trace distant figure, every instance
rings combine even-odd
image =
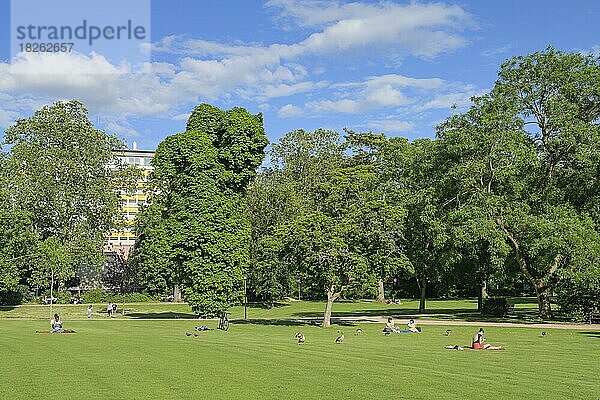
[[[483,328],[480,328],[473,338],[472,343],[473,350],[474,349],[484,349],[484,341],[485,341]]]
[[[335,342],[336,344],[340,344],[344,342],[345,336],[343,331],[338,331],[338,332],[340,335],[336,338]]]
[[[383,331],[386,334],[394,333],[398,333],[399,331],[399,329],[394,325],[392,317],[388,317],[386,325]]]
[[[63,331],[62,326],[63,324],[58,314],[54,314],[54,318],[50,322],[51,328],[50,333],[62,333]]]
[[[415,322],[414,319],[410,319],[408,325],[407,323],[408,328],[407,331],[414,333],[418,333],[422,330],[421,329],[417,327]]]
[[[93,307],[94,306],[90,305],[89,306],[87,309],[87,317],[90,318],[92,317]]]
[[[110,302],[107,307],[107,315],[108,317],[112,317],[113,307],[113,306],[112,302]]]
[[[114,317],[117,313],[117,303],[112,303],[112,317]]]
[[[304,336],[303,332],[299,331],[300,332],[296,332],[295,336],[297,339],[298,346],[305,343],[305,334]]]
[[[485,343],[486,339],[484,337],[484,332],[483,328],[480,328],[473,338],[472,348],[476,350],[501,350],[504,348],[501,346],[494,346]]]

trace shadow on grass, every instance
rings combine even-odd
[[[248,308],[260,309],[267,310],[285,307],[289,307],[290,304],[282,302],[269,303],[257,302],[251,302],[249,303],[248,304]]]
[[[384,309],[377,309],[350,311],[334,311],[336,317],[371,317],[390,316],[396,318],[414,318],[416,314],[421,318],[427,318],[434,317],[437,319],[463,319],[466,317],[480,317],[479,313],[475,310],[471,309],[438,309],[426,310],[424,314],[419,314],[418,309],[382,308]],[[303,312],[293,313],[294,316],[302,318],[308,318],[322,316],[322,312],[318,312]]]
[[[0,306],[0,312],[6,311],[10,311],[14,310],[18,308],[18,306]]]
[[[322,318],[315,318],[313,319],[298,320],[288,319],[249,319],[245,320],[241,319],[232,320],[230,324],[237,325],[252,325],[275,326],[293,326],[297,327],[308,326],[321,326],[322,322]],[[347,321],[339,320],[333,317],[331,318],[331,324],[348,327],[354,327],[358,321]]]
[[[249,319],[245,320],[241,319],[237,319],[229,321],[234,325],[258,325],[281,326],[313,326],[318,325],[317,321],[309,320],[302,320],[280,319]]]
[[[599,338],[600,340],[600,331],[577,331],[578,335],[579,334],[585,335],[592,338]]]
[[[385,317],[389,316],[398,319],[404,319],[417,318],[422,320],[426,320],[430,319],[434,320],[451,321],[458,320],[472,322],[503,322],[526,323],[537,323],[541,322],[537,313],[537,309],[520,309],[505,317],[495,317],[482,314],[476,310],[468,308],[456,309],[434,309],[426,310],[425,313],[419,314],[417,309],[382,308],[384,309],[359,310],[355,311],[337,311],[331,319],[340,318],[357,318],[356,322],[360,322],[360,317],[370,318],[375,317]],[[300,312],[292,314],[296,317],[301,318],[317,318],[323,315],[319,312]]]
[[[139,313],[133,312],[135,313],[126,313],[125,316],[134,319],[199,319],[196,315],[188,313],[170,312],[157,312],[143,313]]]

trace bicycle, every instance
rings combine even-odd
[[[229,327],[229,321],[227,316],[228,312],[221,312],[219,316],[219,320],[218,329],[225,331],[227,331]]]

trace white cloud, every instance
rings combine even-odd
[[[415,128],[414,122],[395,119],[394,117],[389,117],[384,119],[374,120],[367,121],[364,126],[367,128],[385,133],[400,133],[409,131]]]
[[[257,98],[266,99],[310,91],[324,84],[301,80],[307,75],[305,68],[297,64],[279,65],[278,60],[260,60],[250,57],[238,57],[219,61],[184,58],[178,64],[162,63],[147,63],[137,66],[125,64],[113,65],[98,53],[87,56],[76,53],[50,54],[27,53],[13,59],[11,64],[0,62],[0,92],[11,99],[8,103],[24,98],[38,99],[36,104],[75,98],[83,102],[92,112],[117,116],[121,118],[131,115],[141,116],[148,115],[169,117],[179,106],[204,100],[224,98],[233,93],[248,99]],[[9,108],[5,108],[2,116],[4,120],[13,118]]]
[[[342,90],[342,98],[337,100],[321,100],[307,103],[307,108],[318,113],[328,112],[332,111],[336,112],[354,114],[382,108],[401,106],[406,106],[414,102],[405,92],[413,93],[423,91],[429,91],[443,88],[446,84],[442,79],[436,78],[419,79],[396,74],[387,74],[385,75],[369,77],[364,82],[356,82],[340,83],[333,86]]]
[[[16,116],[26,114],[48,102],[75,98],[81,101],[95,114],[112,117],[114,131],[130,136],[138,133],[127,121],[131,116],[154,116],[178,121],[186,118],[185,108],[203,101],[229,101],[233,98],[257,102],[261,110],[270,110],[269,100],[303,94],[315,100],[306,102],[303,106],[288,104],[278,109],[279,117],[288,118],[308,111],[316,113],[335,112],[353,114],[391,108],[407,110],[421,100],[429,107],[438,107],[449,94],[448,83],[438,78],[417,78],[394,74],[369,77],[357,82],[333,83],[311,78],[331,71],[330,62],[342,53],[352,56],[365,53],[396,59],[410,56],[430,58],[466,45],[464,30],[474,27],[471,17],[462,8],[438,3],[412,3],[403,5],[390,2],[369,3],[326,1],[272,0],[267,2],[267,7],[278,12],[282,19],[308,29],[304,39],[290,44],[226,43],[175,36],[165,37],[151,46],[154,53],[171,53],[170,62],[113,65],[100,54],[23,54],[8,63],[0,63],[0,124],[10,124]],[[437,91],[440,98],[431,95]]]
[[[291,104],[288,104],[280,108],[277,114],[280,118],[289,118],[298,116],[303,114],[303,110],[301,108]]]
[[[460,109],[467,108],[471,103],[471,98],[474,96],[480,96],[486,93],[486,90],[476,90],[470,86],[465,86],[462,91],[455,87],[452,88],[453,92],[447,93],[436,93],[433,97],[428,100],[425,99],[409,109],[413,113],[418,113],[430,110],[439,109],[449,109],[454,106]]]
[[[324,82],[301,82],[293,84],[287,84],[283,83],[275,85],[269,84],[260,89],[258,93],[254,94],[260,99],[264,98],[269,99],[273,98],[290,96],[296,94],[310,92],[314,90],[322,88],[328,85]],[[249,93],[247,97],[252,96]]]
[[[109,63],[103,56],[96,54],[86,56],[76,53],[26,53],[14,58],[11,64],[0,62],[0,91],[7,93],[18,99],[24,96],[49,101],[68,99],[74,98],[80,100],[95,112],[122,115],[146,115],[166,113],[176,101],[176,95],[168,83],[160,78],[165,72],[165,64],[157,64],[157,72],[147,72],[152,69],[146,65],[136,71],[128,63],[116,66]]]
[[[303,40],[292,44],[273,44],[266,46],[258,44],[228,44],[179,36],[168,36],[152,45],[153,52],[199,57],[203,60],[219,60],[229,67],[240,63],[258,66],[271,66],[311,55],[336,55],[342,52],[372,52],[377,50],[389,57],[395,58],[410,55],[426,58],[431,58],[445,52],[449,52],[466,45],[467,41],[462,32],[466,29],[476,27],[470,15],[457,5],[451,6],[439,3],[424,4],[416,3],[405,5],[388,2],[376,4],[351,3],[341,4],[335,1],[304,1],[274,0],[267,2],[267,6],[280,11],[280,17],[302,26],[319,29]]]
[[[509,44],[503,46],[486,50],[481,53],[484,57],[490,58],[494,58],[499,55],[504,54],[511,50],[513,47],[513,45]]]
[[[370,7],[366,5],[358,3],[341,4],[336,1],[323,0],[319,1],[309,0],[300,1],[294,0],[268,0],[265,5],[279,11],[278,19],[285,20],[286,23],[290,22],[305,27],[316,27],[351,17],[358,17],[365,13]]]
[[[127,137],[136,137],[140,136],[139,132],[133,128],[129,122],[125,120],[111,120],[106,122],[106,130],[112,134],[121,135]]]
[[[187,121],[189,118],[191,114],[192,113],[180,113],[182,114],[178,114],[172,117],[172,120],[177,121]]]
[[[377,48],[402,55],[410,54],[428,58],[462,47],[466,44],[466,39],[459,33],[466,27],[475,27],[470,15],[459,6],[436,3],[425,4],[415,3],[404,5],[388,2],[375,4],[355,3],[341,3],[333,1],[270,0],[266,6],[280,10],[280,18],[303,27],[323,27],[322,31],[314,33],[298,45],[307,52],[318,53],[332,53],[360,49],[372,50]]]

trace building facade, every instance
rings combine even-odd
[[[122,164],[130,166],[134,166],[142,170],[142,178],[138,180],[134,193],[121,192],[121,205],[125,222],[125,226],[120,230],[111,232],[108,238],[106,252],[117,252],[123,254],[126,259],[129,252],[135,243],[136,237],[134,230],[134,224],[138,214],[142,206],[147,203],[147,198],[146,189],[149,175],[153,168],[150,162],[154,156],[155,152],[151,150],[138,150],[135,141],[132,149],[118,151],[116,155]]]

